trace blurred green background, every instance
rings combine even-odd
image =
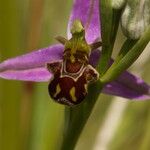
[[[15,81],[11,81],[0,79],[0,150],[59,150],[60,144],[62,139],[63,133],[64,106],[54,103],[48,95],[47,87],[48,83],[35,83]],[[37,49],[56,43],[54,37],[58,35],[66,36],[67,24],[70,11],[72,7],[72,1],[58,0],[4,0],[0,0],[0,61]],[[150,150],[150,101],[143,101],[139,102],[131,101],[102,94],[99,99],[91,116],[81,136],[77,145],[76,150],[121,150]],[[150,83],[150,77],[149,48],[148,46],[145,52],[131,69],[132,69],[134,73],[140,74],[146,81]],[[116,48],[120,47],[120,41],[117,41]],[[119,32],[120,39],[124,40],[122,36]]]

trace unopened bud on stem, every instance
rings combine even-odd
[[[150,24],[150,0],[128,0],[122,14],[121,19],[121,25],[124,33],[128,38],[133,39],[139,39],[145,30]]]

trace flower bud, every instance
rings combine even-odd
[[[122,29],[124,33],[128,38],[133,39],[139,39],[143,33],[150,23],[150,0],[128,0],[122,14],[121,19],[121,23]]]
[[[112,7],[115,9],[121,9],[125,3],[127,1],[125,0],[112,0]]]

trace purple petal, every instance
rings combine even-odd
[[[102,92],[112,95],[114,95],[130,99],[135,99],[139,100],[144,99],[142,100],[146,99],[150,99],[150,86],[147,84],[141,79],[127,72],[124,72],[118,79],[106,85],[106,86],[103,90]]]
[[[100,50],[95,50],[93,52],[92,50],[90,57],[89,62],[95,69],[97,65],[100,58],[100,52],[101,54]]]
[[[100,34],[101,31],[100,30],[99,12],[99,0],[74,0],[74,3],[72,11],[69,22],[68,27],[68,38],[71,38],[70,29],[71,26],[73,21],[76,19],[80,19],[82,22],[85,28],[86,32],[86,39],[88,43],[92,43],[97,40],[101,37]]]
[[[55,45],[35,51],[34,51],[30,53],[20,56],[10,59],[7,60],[1,63],[0,64],[0,72],[8,70],[21,70],[30,69],[34,68],[41,67],[45,66],[46,63],[53,61],[60,60],[62,57],[62,52],[64,48],[62,45]]]
[[[41,67],[41,68],[30,69],[26,70],[16,70],[10,71],[12,70],[5,71],[0,73],[0,77],[5,79],[18,80],[26,81],[41,82],[45,82],[50,80],[52,76],[52,75],[45,67]]]
[[[139,100],[144,99],[150,99],[150,86],[141,79],[126,71],[120,75],[116,80],[106,85],[102,92],[107,94],[114,95],[130,99],[135,99]],[[100,51],[98,50],[94,50],[91,54],[90,59],[90,63],[95,67],[97,65],[98,61],[100,58]],[[110,66],[113,62],[113,61],[111,58],[110,62]]]

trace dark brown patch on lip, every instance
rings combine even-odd
[[[88,83],[96,81],[98,79],[98,75],[96,70],[90,65],[84,66],[83,71],[79,72],[78,77],[79,75],[79,78],[75,78],[69,74],[70,72],[67,73],[67,76],[63,76],[61,70],[62,69],[64,69],[62,65],[61,65],[60,69],[57,64],[56,66],[57,70],[54,74],[54,77],[50,83],[48,87],[48,90],[50,95],[56,102],[70,106],[73,106],[82,102],[87,94],[87,89]],[[71,64],[71,66],[68,62],[70,68],[66,71],[69,71],[69,69],[74,69],[75,72],[81,68],[80,64],[79,64],[76,62],[75,64]],[[73,88],[73,92],[71,92],[72,90]],[[83,65],[82,63],[81,65]]]
[[[52,98],[59,103],[71,106],[74,105],[78,104],[82,101],[83,101],[87,93],[86,89],[85,88],[86,80],[84,75],[82,73],[82,75],[76,82],[73,78],[69,77],[60,77],[60,74],[55,74],[54,78],[50,83],[48,87],[49,93]],[[74,95],[76,99],[76,101],[73,101],[72,96],[70,92],[70,90],[74,87],[75,89],[75,95]],[[60,89],[59,93],[56,92],[57,87],[58,83],[59,84],[61,91]],[[55,95],[56,93],[58,94]]]
[[[70,60],[66,60],[66,72],[71,73],[76,73],[80,71],[80,70],[83,65],[81,62],[76,61],[73,63],[72,64]]]

